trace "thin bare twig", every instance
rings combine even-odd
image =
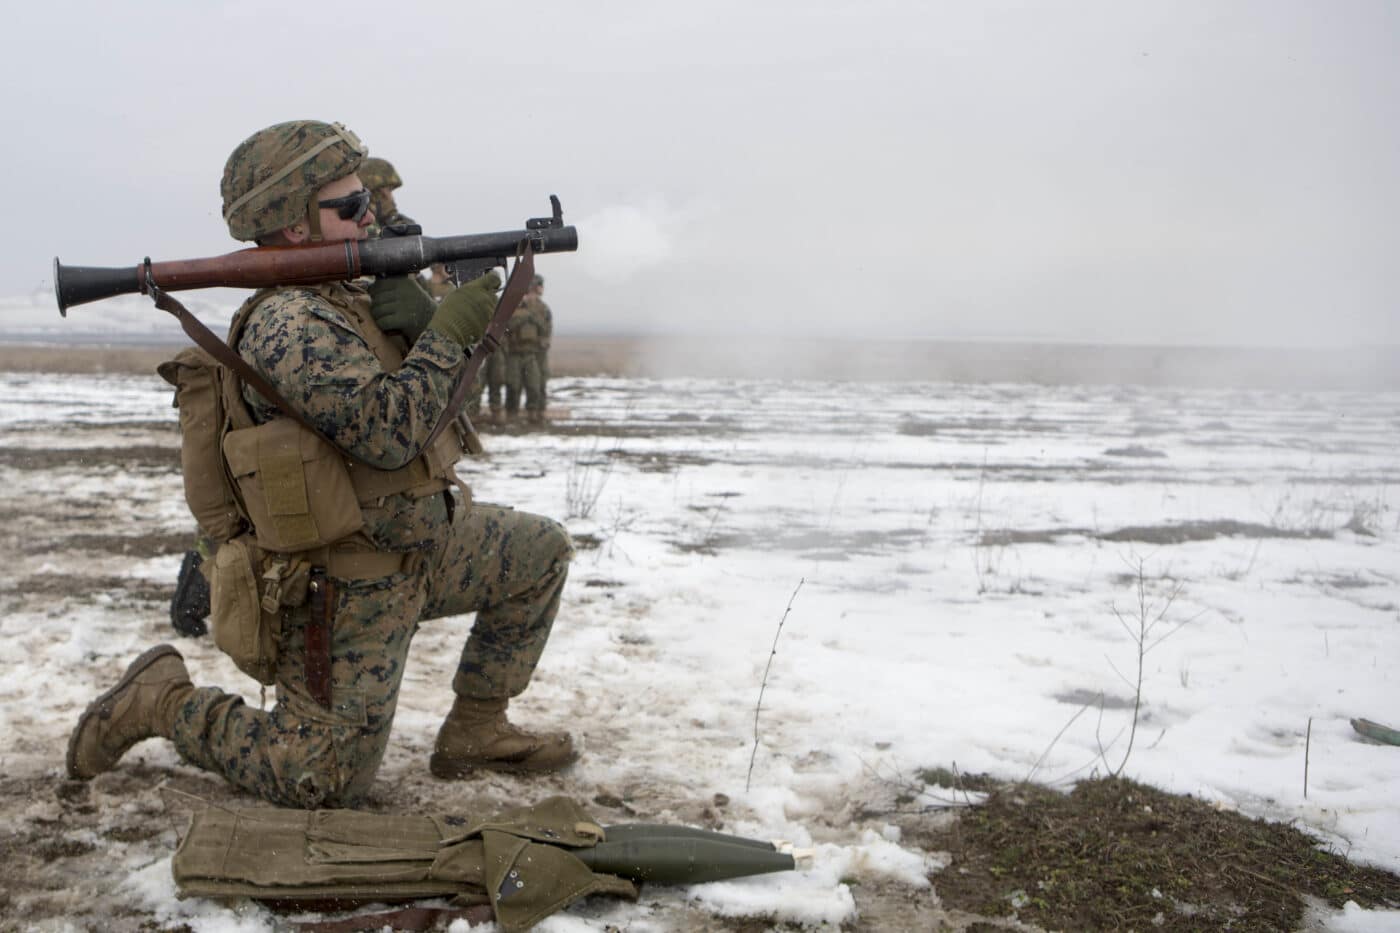
[[[962,787],[955,763],[952,772],[956,786],[952,788],[955,794],[962,793],[963,800],[948,799],[929,792],[930,785],[926,781],[907,778],[897,766],[893,766],[894,778],[888,777],[877,767],[857,756],[863,767],[873,778],[906,798],[908,802],[914,802],[923,797],[935,802],[931,804],[910,808],[899,806],[889,809],[878,810],[862,807],[862,812],[867,815],[902,815],[919,814],[974,807],[981,804],[972,800],[967,790]],[[902,803],[897,796],[896,804]]]
[[[1312,722],[1312,717],[1309,717],[1307,725],[1305,744],[1305,763],[1303,779],[1303,796],[1306,800],[1308,796],[1308,785],[1310,758],[1310,746]]]
[[[1064,734],[1094,702],[1090,701],[1081,706],[1079,710],[1070,718],[1054,737],[1042,753],[1028,773],[1022,783],[1029,783],[1033,778],[1047,757]]]
[[[1101,690],[1099,695],[1098,710],[1099,714],[1095,730],[1095,738],[1100,758],[1103,762],[1106,769],[1108,767],[1107,758],[1107,751],[1115,746],[1126,726],[1120,728],[1116,734],[1112,737],[1105,747],[1101,734],[1102,725],[1105,708],[1105,696]]]
[[[1166,622],[1168,614],[1183,591],[1184,585],[1178,581],[1160,601],[1149,601],[1145,571],[1146,559],[1138,557],[1134,568],[1136,605],[1136,616],[1131,618],[1112,606],[1113,614],[1136,645],[1137,677],[1130,685],[1133,690],[1133,703],[1127,745],[1119,765],[1109,769],[1109,776],[1117,778],[1123,771],[1132,753],[1140,719],[1143,696],[1142,691],[1146,655],[1189,622],[1199,617],[1200,613],[1179,623]],[[1153,637],[1154,632],[1163,625],[1172,626],[1163,634]],[[1104,750],[1100,741],[1101,755]],[[1103,763],[1108,767],[1106,756]]]
[[[586,519],[591,516],[614,468],[613,452],[607,452],[606,458],[600,462],[597,458],[599,441],[595,438],[587,451],[578,453],[570,463],[566,477],[566,508],[568,517]]]
[[[1123,682],[1129,690],[1135,689],[1135,685],[1133,681],[1121,672],[1111,658],[1106,653],[1104,656],[1109,667]]]
[[[786,608],[778,624],[769,658],[762,679],[758,698],[755,709],[754,724],[754,743],[747,775],[745,791],[749,791],[760,738],[759,725],[762,701],[779,638],[784,624],[791,610],[793,602],[805,581],[805,577],[800,579],[790,598]]]

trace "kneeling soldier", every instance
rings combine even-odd
[[[228,342],[294,409],[286,413],[239,379],[224,397],[231,424],[221,433],[223,463],[237,480],[242,536],[225,535],[212,561],[215,630],[244,582],[252,588],[251,616],[273,620],[266,680],[276,683],[276,702],[268,712],[253,710],[236,694],[192,684],[180,653],[166,644],[147,651],[82,714],[68,744],[69,776],[85,780],[113,768],[131,745],[153,736],[171,739],[183,758],[277,804],[307,808],[352,806],[364,797],[386,749],[412,635],[421,621],[477,612],[453,679],[454,703],[438,734],[429,768],[440,778],[459,778],[478,768],[549,772],[575,759],[569,734],[528,734],[506,720],[507,702],[525,689],[547,640],[573,552],[566,530],[551,519],[471,501],[452,467],[462,450],[455,430],[436,431],[469,346],[482,337],[495,295],[470,284],[424,306],[409,327],[398,303],[392,309],[410,350],[402,356],[380,327],[370,294],[357,282],[264,289],[253,295],[234,317]],[[222,182],[224,217],[234,238],[269,245],[363,238],[374,219],[358,170],[366,151],[357,138],[339,125],[299,120],[263,129],[239,145],[227,161]]]

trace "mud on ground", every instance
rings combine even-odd
[[[990,792],[984,803],[963,810],[953,821],[912,820],[904,823],[904,841],[949,854],[950,866],[932,878],[945,907],[1023,921],[1055,930],[1166,930],[1256,933],[1299,929],[1310,899],[1340,908],[1349,900],[1366,907],[1400,907],[1400,877],[1378,869],[1353,865],[1340,853],[1319,848],[1317,840],[1289,825],[1252,819],[1189,796],[1174,796],[1124,778],[1102,778],[1081,782],[1068,794],[1033,785],[996,783],[984,777],[966,778],[941,769],[920,775],[923,780]]]

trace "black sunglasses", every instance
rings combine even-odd
[[[351,220],[357,223],[361,220],[369,208],[371,199],[371,192],[366,188],[362,188],[357,191],[341,197],[318,202],[318,207],[328,209],[336,210],[340,220]]]

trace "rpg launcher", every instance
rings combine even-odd
[[[434,263],[459,264],[462,270],[500,267],[529,248],[535,254],[578,250],[577,229],[563,224],[559,199],[551,194],[552,216],[528,219],[523,230],[441,237],[410,235],[364,240],[251,248],[216,257],[160,262],[145,261],[131,268],[65,266],[55,257],[54,280],[58,308],[63,316],[70,307],[124,294],[188,290],[215,287],[256,288],[349,280],[365,276],[393,276],[417,272]]]

